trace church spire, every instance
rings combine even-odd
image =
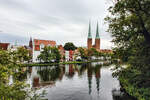
[[[100,38],[99,33],[99,26],[97,21],[97,25],[96,34],[96,39],[99,39]]]
[[[32,37],[30,37],[29,46],[30,47],[32,48],[33,46]]]
[[[91,31],[91,23],[89,21],[89,26],[88,37],[90,40],[92,38]]]
[[[30,41],[32,41],[32,37],[30,37]]]

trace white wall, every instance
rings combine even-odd
[[[69,61],[69,51],[65,51],[65,60],[68,61]]]
[[[32,58],[33,62],[39,62],[37,59],[37,58],[40,54],[40,51],[33,51],[33,57]]]

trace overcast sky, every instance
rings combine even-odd
[[[59,44],[63,44],[63,45],[67,42],[72,42],[77,46],[86,46],[87,37],[89,20],[91,20],[92,26],[92,37],[95,38],[96,30],[96,25],[97,21],[99,22],[99,26],[101,41],[101,48],[111,48],[112,44],[111,43],[111,38],[110,34],[106,32],[107,28],[107,24],[104,24],[104,19],[108,13],[108,11],[107,10],[110,4],[109,0],[0,0],[0,42],[6,42],[15,43],[16,40],[19,44],[28,44],[29,38],[32,37],[38,39],[54,40]]]

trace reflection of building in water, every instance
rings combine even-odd
[[[95,72],[96,84],[97,91],[99,95],[100,81],[101,74],[100,71],[100,67],[101,69],[100,65],[96,65],[95,67],[92,67],[91,64],[88,64],[87,74],[88,78],[89,92],[90,95],[92,91],[91,89],[92,87],[92,80],[93,70]]]
[[[87,73],[88,77],[89,90],[89,94],[91,94],[92,90],[91,91],[92,85],[92,68],[93,67],[89,66],[88,67]],[[89,65],[89,64],[88,63],[88,65]]]
[[[75,72],[77,72],[79,76],[80,75],[82,74],[80,73],[81,71],[82,66],[80,65],[74,65]]]
[[[39,87],[39,77],[34,77],[33,82],[33,87]]]
[[[68,74],[69,72],[69,65],[67,63],[65,66],[65,74]]]
[[[59,72],[59,68],[58,70],[56,66],[56,69],[49,69],[51,67],[46,66],[48,67],[28,67],[27,82],[27,84],[30,84],[30,87],[36,87],[37,88],[38,87],[51,86],[55,85],[55,80],[58,79],[59,79],[59,74],[60,76]],[[53,71],[50,71],[55,73],[49,73],[51,72],[48,73],[49,72],[47,71],[51,70]],[[57,72],[58,75],[56,75]]]
[[[69,67],[69,76],[71,76],[71,78],[74,74],[74,69],[72,64],[70,64]]]
[[[49,66],[43,67],[45,66],[41,67],[28,67],[28,71],[27,78],[28,82],[26,82],[32,86],[30,87],[38,87],[53,86],[55,85],[55,81],[60,80],[62,80],[64,76],[65,73],[66,77],[71,78],[75,75],[75,73],[79,75],[83,75],[84,72],[85,74],[87,70],[88,84],[89,90],[89,94],[91,94],[92,90],[92,82],[93,84],[92,80],[95,74],[95,76],[96,82],[93,83],[96,83],[97,91],[99,94],[99,90],[100,78],[101,77],[100,74],[101,74],[100,71],[100,65],[92,66],[91,64],[79,65],[68,64],[68,65],[55,66],[47,67]]]
[[[41,82],[39,81],[39,77],[34,77],[33,82],[33,87],[38,87],[51,86],[55,85],[55,82],[53,81]]]
[[[29,67],[28,71],[29,69],[29,73],[32,73],[32,67]]]
[[[63,67],[55,66],[50,66],[52,67],[45,66],[47,67],[38,67],[37,70],[37,74],[36,72],[37,75],[33,77],[33,87],[38,87],[51,86],[55,85],[55,81],[58,80],[62,80],[64,74],[64,70]]]
[[[64,66],[60,66],[61,71],[60,72],[59,80],[62,80],[65,73],[65,67]]]
[[[100,81],[101,74],[100,71],[100,67],[98,66],[94,69],[96,69],[95,71],[95,75],[96,81],[97,89],[98,95],[99,93]]]
[[[34,79],[34,78],[38,78],[39,76],[37,73],[37,67],[28,67],[27,81],[27,84],[30,84],[30,88],[33,87],[34,83],[33,85]],[[36,81],[35,86],[38,81],[38,79],[36,79]],[[40,79],[39,80],[40,82]]]
[[[75,72],[73,64],[68,64],[70,65],[65,65],[65,72],[66,76],[70,77],[71,79],[73,77]]]

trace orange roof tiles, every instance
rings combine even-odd
[[[56,45],[56,42],[51,40],[42,40],[34,39],[34,44],[37,45],[41,45],[41,44],[54,46]]]
[[[40,45],[43,44],[45,46],[52,46],[52,47],[56,46],[56,41],[48,40],[44,40],[34,39],[35,50],[38,51],[40,50]]]

